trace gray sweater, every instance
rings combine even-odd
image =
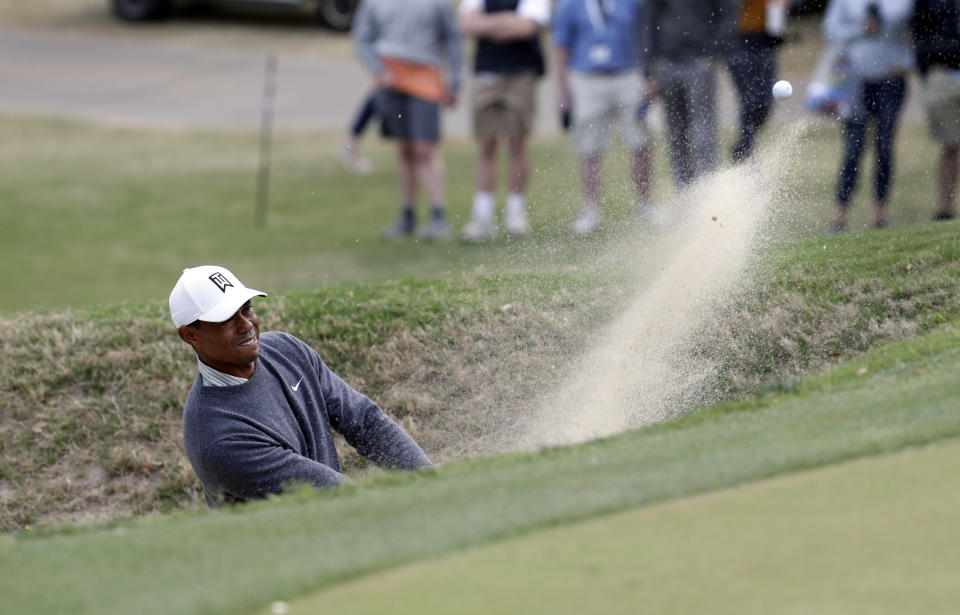
[[[913,68],[913,58],[909,27],[913,9],[913,0],[831,0],[827,8],[823,25],[824,34],[828,42],[842,46],[849,62],[851,72],[854,76],[867,80],[880,80],[890,77],[895,71]],[[864,30],[864,21],[867,15],[867,7],[872,4],[877,6],[881,19],[880,32],[875,36],[867,36]]]
[[[288,334],[269,332],[260,337],[260,349],[253,376],[245,384],[223,387],[203,386],[199,374],[187,398],[183,419],[183,438],[188,457],[203,486],[208,505],[214,507],[224,502],[238,502],[280,492],[287,483],[299,482],[321,487],[336,485],[344,481],[331,430],[337,430],[360,454],[387,468],[411,470],[431,465],[430,460],[410,436],[368,398],[353,389],[326,366],[315,351],[302,341]]]
[[[374,76],[383,71],[379,57],[383,55],[413,63],[434,66],[445,70],[448,90],[455,95],[458,91],[461,77],[462,57],[461,36],[454,11],[449,0],[362,0],[353,22],[352,35],[358,55]]]

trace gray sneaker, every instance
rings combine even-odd
[[[383,229],[380,234],[381,239],[386,240],[394,240],[406,237],[412,236],[415,230],[415,224],[412,222],[401,217],[393,223]]]
[[[429,223],[420,236],[423,241],[445,241],[450,239],[452,232],[450,224],[443,218],[434,218]]]

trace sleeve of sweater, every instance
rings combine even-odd
[[[289,484],[306,483],[319,488],[338,485],[346,480],[343,475],[330,467],[302,456],[289,449],[279,446],[261,431],[243,423],[233,423],[230,434],[215,442],[203,457],[204,473],[217,483],[212,491],[219,495],[227,494],[238,499],[254,499],[281,492]]]
[[[326,366],[318,356],[320,385],[324,396],[331,425],[337,431],[343,435],[346,441],[362,455],[380,466],[392,469],[413,470],[431,465],[431,461],[411,436],[407,433],[366,396],[356,391]]]
[[[357,10],[351,30],[351,34],[355,47],[357,55],[371,73],[376,76],[382,72],[382,65],[374,47],[375,42],[379,36],[379,29],[370,5],[370,0],[362,0]]]
[[[827,41],[833,44],[845,44],[863,36],[863,23],[859,16],[854,16],[848,7],[848,3],[843,0],[830,0],[826,10],[823,25],[823,32]]]
[[[462,39],[455,12],[449,2],[443,2],[440,11],[440,25],[446,46],[447,60],[447,87],[452,94],[456,95],[459,92],[463,60]]]

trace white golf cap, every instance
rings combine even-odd
[[[178,328],[198,320],[209,322],[222,322],[231,318],[239,308],[254,296],[268,296],[263,292],[248,288],[228,269],[217,266],[200,266],[185,269],[172,291],[169,298],[170,313],[174,324]]]

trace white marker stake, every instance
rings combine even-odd
[[[269,191],[270,167],[273,118],[273,104],[276,86],[277,59],[273,54],[269,54],[266,59],[261,122],[255,215],[255,227],[263,229],[266,225]]]

